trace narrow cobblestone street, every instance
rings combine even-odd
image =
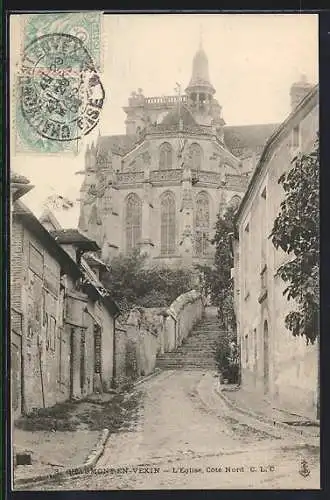
[[[298,434],[276,436],[251,426],[247,416],[245,420],[233,418],[233,414],[213,390],[215,378],[212,372],[183,370],[179,371],[166,371],[143,383],[139,388],[143,395],[136,409],[137,415],[131,425],[110,436],[103,454],[93,472],[23,489],[44,490],[77,490],[170,489],[204,489],[277,488],[319,488],[318,447],[306,446],[306,441]],[[300,472],[302,459],[308,464],[309,473],[305,478]]]

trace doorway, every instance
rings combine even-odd
[[[13,416],[15,419],[21,415],[22,407],[22,340],[21,336],[12,331],[11,352],[11,401]]]

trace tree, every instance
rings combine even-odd
[[[314,343],[319,333],[319,141],[318,136],[312,151],[307,154],[302,154],[293,159],[292,167],[279,178],[278,182],[284,189],[285,197],[280,206],[279,212],[275,220],[270,237],[276,249],[280,248],[293,257],[290,261],[281,266],[276,273],[287,285],[283,293],[289,299],[294,299],[297,306],[285,317],[285,325],[294,336],[305,336],[307,343]]]
[[[232,237],[234,233],[234,216],[238,207],[229,205],[223,215],[219,213],[217,218],[215,235],[211,243],[215,246],[215,256],[213,266],[197,266],[203,278],[205,293],[210,295],[212,304],[216,306],[218,310],[218,316],[221,330],[215,346],[215,360],[222,380],[226,380],[230,383],[239,383],[240,372],[239,368],[239,348],[237,344],[236,321],[234,307],[234,289],[233,280],[231,276],[231,270],[234,264],[233,260],[232,245]]]
[[[216,225],[216,231],[212,243],[216,247],[214,263],[213,267],[207,266],[197,266],[204,278],[206,288],[206,292],[210,294],[212,303],[218,308],[218,315],[222,329],[235,331],[236,327],[236,323],[234,309],[234,297],[233,280],[231,277],[231,270],[233,266],[233,258],[231,244],[231,237],[234,232],[234,216],[237,208],[233,206],[229,206],[223,215],[218,214]]]
[[[192,274],[189,270],[181,269],[170,269],[166,267],[150,267],[146,265],[146,260],[147,256],[143,254],[137,249],[129,255],[120,255],[113,258],[109,264],[110,270],[104,273],[102,277],[102,281],[104,285],[109,291],[112,297],[118,304],[122,312],[128,312],[133,306],[148,307],[167,307],[181,294],[191,290],[192,280]]]

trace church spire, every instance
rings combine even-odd
[[[193,59],[192,75],[188,86],[186,90],[187,94],[194,92],[200,92],[213,95],[216,92],[210,81],[209,73],[208,60],[207,56],[203,48],[202,39],[202,28],[200,31],[200,46]]]

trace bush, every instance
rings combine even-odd
[[[123,255],[113,258],[109,265],[110,269],[102,275],[102,280],[103,284],[109,291],[112,297],[117,303],[123,313],[129,311],[133,306],[146,307],[167,307],[181,294],[191,290],[193,276],[191,270],[181,269],[172,269],[165,267],[148,267],[145,255],[136,250],[131,254],[127,256]]]
[[[239,358],[239,352],[237,344],[235,339],[229,337],[228,334],[223,333],[219,339],[216,345],[215,352],[215,357],[218,370],[220,374],[220,378],[222,382],[226,380],[231,384],[238,384],[240,381]]]
[[[211,243],[215,246],[215,254],[213,266],[205,265],[200,265],[196,266],[202,277],[202,284],[205,295],[209,295],[212,305],[216,306],[218,310],[218,316],[221,328],[225,330],[236,331],[236,321],[234,307],[234,291],[233,280],[231,276],[231,270],[234,265],[234,261],[232,251],[232,238],[234,231],[234,219],[236,211],[236,207],[228,206],[224,214],[219,213],[217,218],[215,235]]]

